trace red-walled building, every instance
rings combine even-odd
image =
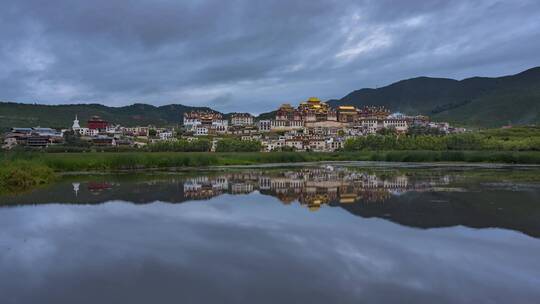
[[[87,124],[89,129],[105,130],[107,128],[108,124],[108,122],[102,119],[98,116],[93,116],[92,118],[88,120]]]

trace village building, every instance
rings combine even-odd
[[[195,130],[194,135],[197,136],[205,136],[209,135],[209,128],[205,126],[199,125],[195,127]]]
[[[48,146],[51,142],[50,143],[50,138],[47,136],[40,135],[36,133],[32,133],[31,135],[27,137],[26,144],[27,147],[38,148],[43,148]]]
[[[376,119],[362,119],[360,122],[361,125],[364,130],[365,134],[375,134],[379,128],[379,121]]]
[[[272,126],[272,122],[269,120],[261,120],[258,122],[258,126],[259,132],[270,132]]]
[[[125,136],[148,136],[148,135],[150,128],[148,127],[124,127],[120,130],[122,130],[122,134]]]
[[[406,133],[408,129],[408,124],[406,120],[402,118],[401,119],[395,118],[391,118],[383,120],[383,128],[390,129],[395,129],[397,133]]]
[[[326,149],[326,141],[324,138],[320,137],[318,138],[311,138],[308,140],[307,141],[309,150],[312,151],[318,152],[325,151]]]
[[[285,146],[293,149],[296,151],[303,151],[304,149],[304,139],[300,137],[295,137],[297,138],[286,139],[285,142]]]
[[[158,136],[160,140],[170,140],[174,138],[174,131],[172,130],[160,130],[157,132],[157,136]]]
[[[253,125],[254,119],[254,118],[251,114],[247,113],[235,113],[231,115],[231,125],[234,126],[249,126]]]
[[[14,148],[18,143],[17,144],[17,139],[13,137],[8,137],[4,139],[4,142],[2,146],[2,149],[10,150]]]
[[[78,132],[81,136],[92,137],[97,136],[99,134],[99,130],[97,129],[84,128],[80,128],[78,131]]]
[[[64,139],[63,138],[63,134],[55,129],[38,127],[32,128],[18,128],[14,127],[5,136],[4,142],[6,148],[12,148],[16,145],[38,148],[46,147],[50,144],[62,143]]]
[[[429,117],[424,115],[418,115],[414,116],[406,116],[405,118],[408,122],[410,126],[415,125],[426,126],[430,121]]]
[[[259,130],[256,126],[252,125],[247,126],[243,125],[238,125],[234,126],[230,126],[227,133],[229,134],[242,136],[243,135],[258,134]]]
[[[116,146],[116,140],[112,137],[101,135],[100,135],[93,138],[92,139],[92,143],[94,146],[103,147]]]
[[[264,152],[279,151],[285,144],[285,140],[283,139],[272,139],[264,138],[261,140],[262,150]]]

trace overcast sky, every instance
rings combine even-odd
[[[257,113],[273,109],[283,102],[297,103],[311,96],[318,96],[323,99],[340,98],[355,89],[384,86],[398,80],[420,76],[463,78],[473,76],[497,76],[516,73],[540,64],[540,0],[481,1],[415,0],[382,1],[312,0],[211,0],[147,0],[125,1],[103,0],[82,1],[68,0],[0,0],[0,100],[54,104],[65,103],[102,103],[113,107],[141,102],[159,105],[174,103],[210,106],[223,111],[249,111]]]

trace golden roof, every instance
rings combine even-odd
[[[308,102],[313,103],[319,103],[320,101],[321,100],[316,97],[310,97],[308,101]]]
[[[316,211],[321,207],[317,206],[310,206],[309,209],[311,211]]]
[[[294,108],[289,104],[282,104],[280,107],[280,109],[285,110],[290,110]]]

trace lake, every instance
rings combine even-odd
[[[540,303],[540,169],[536,167],[446,166],[367,166],[361,162],[297,167],[226,168],[204,171],[69,175],[48,186],[21,193],[0,195],[0,303]]]

